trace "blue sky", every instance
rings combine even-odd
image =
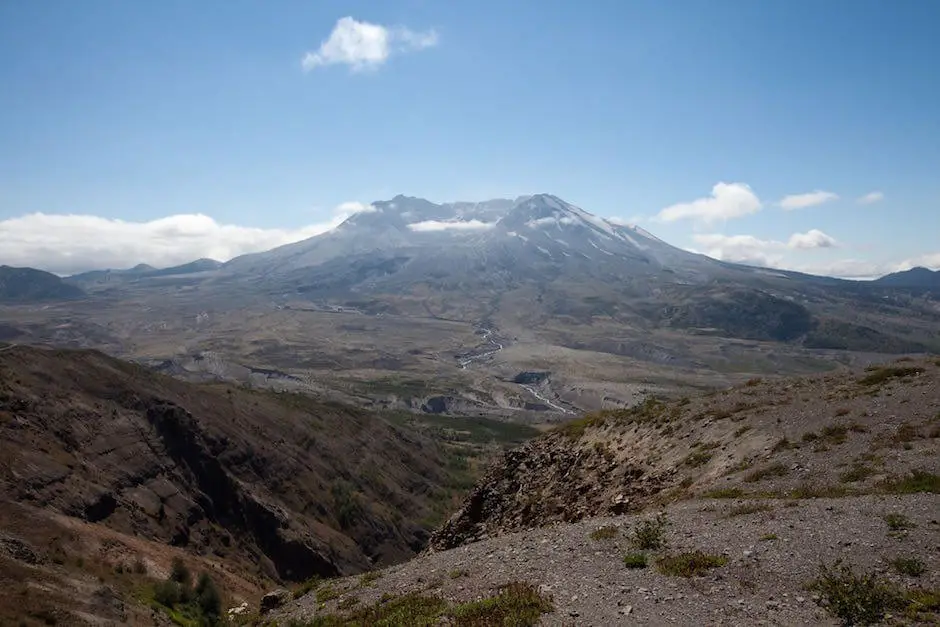
[[[917,263],[940,268],[940,42],[940,3],[914,0],[740,0],[529,2],[414,0],[337,1],[171,0],[156,2],[46,0],[0,3],[0,263],[29,264],[61,272],[96,263],[171,262],[192,255],[224,257],[317,232],[336,221],[341,203],[366,203],[402,193],[442,201],[550,192],[601,216],[635,221],[671,243],[723,257],[846,276],[866,276]]]

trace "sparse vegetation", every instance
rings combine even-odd
[[[305,627],[332,627],[414,625],[427,626],[439,624],[443,621],[456,627],[468,627],[505,625],[519,627],[536,626],[542,614],[552,612],[554,608],[551,598],[527,582],[512,582],[498,588],[496,596],[451,607],[442,598],[414,593],[399,596],[385,595],[374,605],[357,609],[347,615],[319,614]],[[349,609],[356,603],[348,604],[343,609]]]
[[[840,481],[843,483],[850,483],[862,481],[871,476],[875,471],[870,467],[862,463],[856,463],[849,469],[840,474]]]
[[[789,497],[795,499],[830,498],[843,498],[851,493],[848,487],[836,485],[802,483],[788,493]]]
[[[784,476],[788,474],[789,470],[783,463],[775,463],[770,465],[753,471],[744,476],[744,482],[757,482],[768,478]]]
[[[449,578],[454,579],[462,578],[469,576],[469,571],[462,569],[457,569],[451,570],[448,574]]]
[[[902,514],[891,513],[884,516],[884,519],[891,531],[906,531],[915,528],[916,526],[908,517]]]
[[[695,451],[687,456],[683,461],[684,464],[693,468],[701,467],[710,461],[713,456],[712,453],[705,451]]]
[[[778,538],[777,534],[773,533],[763,534],[759,539],[761,541],[770,541],[777,540]]]
[[[619,528],[615,525],[606,525],[596,529],[590,533],[590,538],[596,541],[613,539],[619,535]]]
[[[744,494],[743,489],[736,487],[731,488],[725,488],[712,490],[704,493],[705,498],[722,499],[728,499],[741,498]]]
[[[292,596],[295,599],[302,597],[315,588],[320,584],[321,580],[319,576],[313,576],[305,581],[297,588],[293,591]]]
[[[886,480],[881,487],[886,492],[896,494],[931,493],[937,494],[940,493],[940,476],[925,470],[915,470],[905,476],[892,478]]]
[[[666,543],[665,534],[668,523],[667,515],[662,511],[655,519],[641,521],[634,529],[632,533],[631,540],[632,545],[638,549],[643,550],[658,550],[665,546]]]
[[[817,592],[820,598],[819,603],[846,625],[869,624],[880,622],[888,611],[903,606],[903,598],[897,589],[888,583],[882,581],[874,574],[857,574],[850,568],[837,562],[832,566],[822,566],[820,575],[810,584],[810,588]]]
[[[359,587],[369,587],[382,577],[382,573],[379,571],[370,571],[361,575],[359,581]]]
[[[699,551],[693,551],[672,555],[664,556],[658,559],[656,563],[658,569],[662,574],[672,576],[691,577],[705,574],[708,570],[725,565],[728,560],[726,556],[709,554]]]
[[[771,450],[772,453],[776,453],[792,448],[793,446],[789,440],[785,436],[778,441],[774,445]]]
[[[909,366],[904,367],[894,366],[884,366],[880,367],[874,366],[866,369],[869,373],[858,381],[861,385],[868,386],[873,386],[882,384],[894,378],[901,378],[919,375],[926,371],[923,367]]]
[[[733,435],[734,439],[740,437],[752,429],[751,425],[744,425],[736,430]]]
[[[903,575],[914,577],[919,577],[926,571],[926,567],[922,561],[916,558],[910,557],[898,557],[891,561],[891,564],[897,572]]]
[[[624,555],[623,560],[626,567],[632,569],[637,569],[646,568],[648,565],[648,559],[646,554],[641,552],[635,552]]]
[[[318,604],[323,604],[340,596],[339,593],[331,584],[328,583],[316,589],[316,600]]]
[[[748,515],[772,510],[773,508],[769,504],[760,502],[756,502],[752,503],[748,503],[732,507],[725,516],[725,518],[731,518],[744,515]]]
[[[166,580],[153,585],[152,598],[155,605],[166,613],[172,621],[180,625],[205,626],[217,625],[221,617],[221,596],[212,579],[207,573],[202,573],[197,580],[195,587],[191,587],[192,579],[190,571],[178,557],[172,561],[170,576]]]

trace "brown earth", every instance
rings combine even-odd
[[[260,392],[224,385],[199,386],[169,378],[94,351],[49,350],[18,346],[0,352],[0,529],[3,539],[0,561],[4,579],[22,581],[26,591],[53,581],[85,582],[61,586],[70,603],[47,598],[44,606],[89,614],[87,586],[101,587],[93,572],[144,563],[148,574],[165,575],[172,555],[189,555],[198,569],[229,573],[228,597],[252,599],[273,583],[349,574],[402,561],[424,548],[435,516],[453,490],[456,474],[445,469],[453,454],[424,434],[392,425],[366,412],[297,395]],[[7,588],[0,605],[19,611]],[[106,612],[95,614],[107,620],[119,620]]]

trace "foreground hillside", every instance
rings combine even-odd
[[[940,621],[940,361],[901,361],[854,372],[792,380],[754,381],[726,392],[668,402],[650,401],[635,409],[596,414],[574,422],[504,455],[483,477],[460,510],[432,537],[432,550],[410,562],[368,577],[328,581],[272,617],[279,621],[294,619],[312,624],[363,624],[382,616],[447,616],[458,625],[468,617],[517,617],[523,623],[605,625],[628,621],[640,624],[834,624],[843,621],[915,624]]]
[[[152,579],[166,577],[173,558],[183,558],[194,572],[210,571],[227,599],[253,599],[276,583],[350,574],[402,561],[426,546],[431,528],[472,481],[473,452],[427,437],[429,430],[398,427],[369,413],[296,395],[261,392],[226,386],[195,386],[92,351],[48,350],[19,346],[0,350],[0,579],[0,625],[14,619],[56,620],[61,624],[150,621],[137,601]]]

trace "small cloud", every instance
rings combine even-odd
[[[606,218],[606,221],[617,226],[635,226],[640,223],[648,220],[647,216],[641,215],[635,215],[628,218],[614,217]]]
[[[832,248],[838,245],[836,240],[818,229],[813,229],[805,233],[796,233],[790,236],[787,246],[792,249],[804,249]]]
[[[817,190],[812,192],[785,196],[778,204],[785,210],[792,210],[806,208],[823,204],[832,201],[836,200],[840,197],[832,192]]]
[[[869,193],[862,196],[857,199],[857,204],[873,204],[879,202],[884,199],[885,196],[883,192],[879,191],[873,191]]]
[[[342,203],[334,208],[333,211],[333,215],[342,215],[345,217],[360,213],[373,213],[377,212],[377,208],[371,204],[362,203],[357,201],[348,201]]]
[[[464,231],[485,230],[493,227],[496,223],[488,223],[477,220],[461,221],[442,221],[430,220],[407,225],[409,229],[416,232],[430,232],[450,230]]]
[[[415,32],[403,27],[390,27],[359,21],[347,16],[340,19],[328,37],[315,52],[307,51],[302,60],[302,66],[305,71],[311,71],[322,66],[341,64],[347,65],[354,71],[374,69],[382,65],[392,54],[425,49],[437,45],[439,39],[436,31]]]
[[[684,219],[696,219],[707,223],[745,216],[758,212],[761,208],[761,202],[748,185],[741,183],[729,183],[719,182],[713,187],[711,196],[684,203],[675,204],[664,209],[657,214],[656,219],[662,222],[672,222]]]

